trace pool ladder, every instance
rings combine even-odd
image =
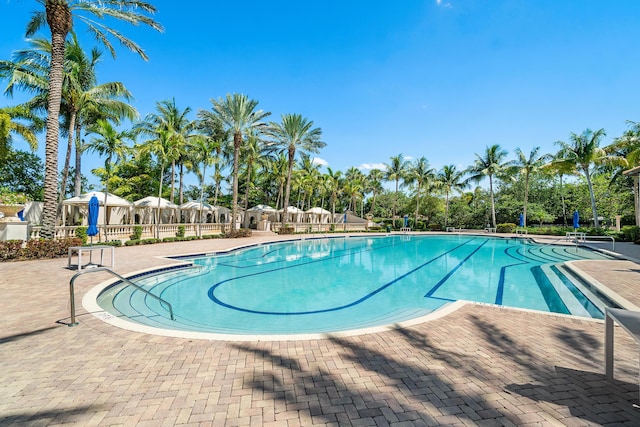
[[[159,301],[161,305],[165,303],[169,311],[171,320],[175,320],[173,310],[171,304],[165,300],[136,284],[107,267],[98,267],[96,268],[86,269],[75,274],[70,280],[70,305],[71,319],[68,326],[77,326],[75,311],[75,299],[74,284],[76,279],[80,276],[89,273],[101,272],[104,271],[110,273],[118,278],[127,286],[132,286],[155,299]]]

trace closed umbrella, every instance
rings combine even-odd
[[[524,216],[522,212],[519,216],[519,225],[520,227],[524,227]]]
[[[88,206],[88,224],[87,235],[91,237],[91,246],[93,243],[93,236],[96,236],[99,232],[97,226],[99,210],[99,201],[98,199],[94,194],[89,201]],[[90,259],[89,263],[91,264],[91,250],[90,253]]]
[[[575,210],[573,216],[573,225],[574,229],[580,228],[579,227],[579,214],[577,210]]]

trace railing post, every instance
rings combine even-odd
[[[70,309],[71,317],[70,322],[68,325],[69,327],[76,326],[79,324],[76,320],[75,309],[75,300],[74,285],[75,277],[77,276],[73,275],[75,276],[70,280]]]

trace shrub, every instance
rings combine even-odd
[[[176,233],[176,237],[181,238],[185,237],[185,226],[183,225],[179,225]]]
[[[88,239],[87,231],[88,227],[83,226],[81,227],[77,227],[75,230],[75,237],[79,238],[83,241],[82,242],[83,245],[87,243]]]
[[[20,257],[24,241],[20,240],[9,240],[5,241],[0,241],[0,262],[5,261],[18,259]]]
[[[37,239],[32,239],[26,242],[26,244],[22,251],[21,259],[29,259],[52,258],[63,257],[67,256],[69,247],[74,246],[81,246],[82,242],[81,238],[68,238],[66,239],[53,240]]]
[[[162,239],[162,242],[174,242],[180,240],[178,237],[166,237]]]
[[[635,242],[639,240],[640,240],[640,227],[636,226],[626,225],[628,226],[623,226],[621,229],[622,238],[626,241]]]
[[[133,246],[138,245],[140,244],[140,240],[129,240],[125,242],[125,246]]]
[[[142,244],[152,244],[161,242],[161,240],[156,238],[149,238],[147,239],[142,239],[139,241],[141,245]]]
[[[213,239],[220,238],[223,236],[220,234],[212,234],[208,235],[204,235],[203,234],[202,239]]]
[[[497,224],[496,231],[498,233],[512,233],[514,232],[516,228],[516,224],[514,223],[503,223],[501,224]]]
[[[294,234],[294,228],[289,226],[284,226],[286,227],[282,227],[278,230],[278,234],[283,235],[290,234]]]
[[[141,239],[143,229],[142,226],[134,226],[133,230],[133,234],[130,235],[130,239],[133,240],[140,240],[140,237]]]
[[[100,242],[100,245],[104,245],[117,247],[121,247],[123,244],[121,240],[112,240],[110,241],[104,242]],[[86,246],[85,244],[84,246]]]
[[[222,236],[225,238],[234,238],[249,237],[253,234],[252,233],[250,229],[240,228],[242,229],[236,230],[231,230],[227,232]]]

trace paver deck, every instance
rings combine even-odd
[[[616,338],[616,379],[612,381],[604,377],[604,322],[482,305],[470,304],[442,318],[411,327],[374,334],[316,340],[244,343],[182,339],[129,332],[106,324],[78,306],[79,327],[68,328],[68,282],[75,272],[65,269],[66,259],[0,263],[0,425],[123,425],[304,426],[321,425],[358,426],[473,425],[640,425],[640,410],[633,407],[638,401],[638,350],[633,340],[620,332]],[[266,236],[249,239],[185,242],[116,249],[117,271],[122,274],[171,263],[158,255],[212,251],[244,242],[274,239]],[[640,298],[638,265],[627,261],[588,262],[586,269],[603,284],[628,283],[629,298]],[[109,278],[100,274],[84,276],[75,283],[78,299],[94,285]]]

